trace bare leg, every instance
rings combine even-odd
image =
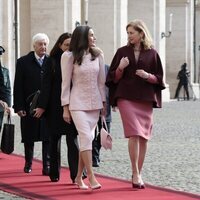
[[[139,158],[138,163],[139,173],[141,173],[144,161],[146,154],[147,148],[148,144],[147,146],[147,140],[141,137],[139,137]]]
[[[129,154],[131,162],[132,168],[133,179],[132,181],[136,184],[138,184],[140,181],[139,169],[138,165],[139,157],[139,136],[133,136],[135,137],[130,137],[128,143]]]
[[[141,137],[139,137],[139,156],[138,165],[140,177],[140,180],[141,184],[144,184],[141,176],[143,164],[144,162],[147,150],[147,145],[148,147],[147,142],[149,141]]]
[[[76,182],[80,188],[85,189],[87,189],[87,187],[84,183],[82,179],[82,177],[84,166],[84,162],[83,161],[81,152],[79,152],[79,157],[78,170],[76,180]]]
[[[91,188],[96,189],[101,187],[101,186],[96,179],[94,175],[94,174],[92,166],[92,150],[88,150],[81,152],[81,156],[82,158],[87,171],[87,173],[91,187]]]

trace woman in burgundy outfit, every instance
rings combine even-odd
[[[128,138],[128,147],[132,168],[132,187],[141,189],[145,187],[141,174],[144,161],[147,149],[147,143],[151,136],[153,120],[152,113],[153,115],[153,108],[161,108],[161,90],[165,88],[163,81],[163,70],[160,58],[157,52],[152,46],[152,40],[148,30],[143,21],[139,20],[134,20],[127,25],[126,28],[128,39],[128,44],[118,49],[112,61],[107,77],[106,84],[109,88],[110,96],[110,102],[113,107],[117,106],[119,109],[123,125],[125,137]]]

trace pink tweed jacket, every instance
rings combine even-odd
[[[63,52],[61,59],[62,83],[61,102],[62,106],[69,105],[69,110],[92,110],[101,109],[103,106],[103,102],[107,101],[106,100],[105,93],[105,79],[106,81],[105,72],[105,66],[104,59],[101,53],[95,60],[91,61],[91,54],[84,55],[82,65],[73,64],[73,56],[71,52]]]

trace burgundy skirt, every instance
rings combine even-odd
[[[122,99],[117,100],[117,105],[119,109],[123,125],[125,138],[126,137],[127,138],[134,136],[140,136],[148,140],[151,138],[153,119],[153,109],[152,104],[151,102],[137,101],[133,101]]]

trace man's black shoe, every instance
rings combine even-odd
[[[57,177],[50,177],[52,183],[53,182],[58,182],[59,180],[59,178]]]
[[[30,173],[32,171],[31,164],[27,163],[26,163],[24,167],[24,172],[26,173]]]
[[[87,175],[84,173],[83,172],[82,178],[83,180],[87,178]]]
[[[50,173],[50,166],[47,166],[43,168],[42,173],[44,176],[48,176]]]
[[[93,162],[92,166],[95,167],[99,167],[99,162]]]

